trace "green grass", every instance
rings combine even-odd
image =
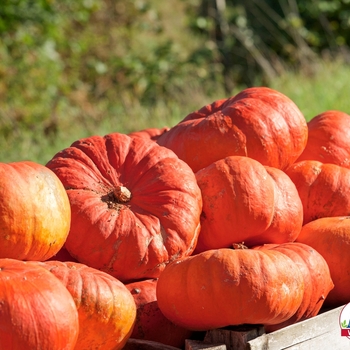
[[[189,113],[217,99],[228,97],[223,92],[217,91],[215,96],[208,96],[198,88],[188,87],[188,91],[184,91],[175,96],[169,101],[165,102],[161,99],[151,107],[145,107],[127,94],[120,100],[110,101],[102,100],[93,106],[99,118],[89,118],[85,109],[75,106],[62,104],[57,110],[55,118],[58,122],[58,128],[56,134],[45,133],[44,129],[45,125],[32,125],[22,129],[17,127],[0,137],[0,162],[8,162],[30,160],[43,164],[49,160],[60,150],[67,147],[77,139],[93,135],[102,135],[112,132],[120,132],[125,133],[150,127],[173,126]],[[338,60],[333,62],[322,62],[315,65],[315,71],[312,75],[304,72],[287,72],[274,81],[270,86],[286,95],[294,101],[303,113],[307,120],[326,110],[335,109],[350,113],[350,100],[348,95],[350,78],[350,68]],[[22,103],[26,102],[22,97]]]
[[[340,61],[336,60],[332,62],[325,61],[315,64],[315,71],[312,75],[304,72],[287,72],[273,83],[271,87],[285,94],[293,100],[303,113],[307,121],[319,114],[328,110],[339,110],[344,112],[350,114],[350,100],[349,96],[350,82],[350,66]]]

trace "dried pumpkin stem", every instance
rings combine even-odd
[[[122,186],[118,186],[114,188],[113,193],[119,203],[125,203],[131,200],[131,193],[126,187]]]
[[[244,246],[244,242],[240,243],[234,243],[233,242],[232,247],[234,250],[241,249],[248,249],[248,248],[245,244]]]

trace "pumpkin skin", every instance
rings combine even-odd
[[[46,260],[57,253],[65,243],[69,232],[71,216],[70,203],[64,187],[56,175],[49,169],[43,165],[28,161],[8,163],[0,163],[0,176],[1,180],[0,191],[0,225],[1,229],[0,238],[0,258],[11,258],[21,260]]]
[[[303,205],[303,212],[304,214],[303,225],[309,222],[322,217],[328,217],[348,215],[350,212],[350,198],[348,194],[350,193],[350,169],[345,168],[334,164],[324,164],[318,161],[306,160],[295,163],[286,170],[287,175],[291,178],[297,189]]]
[[[266,332],[271,332],[295,323],[315,316],[318,314],[325,300],[329,293],[334,287],[329,268],[326,261],[321,254],[311,247],[303,243],[297,242],[290,242],[292,243],[276,244],[266,244],[252,248],[255,249],[270,249],[278,251],[290,257],[298,267],[302,273],[304,278],[304,292],[303,299],[300,306],[294,315],[286,321],[280,324],[264,326]]]
[[[158,279],[148,279],[126,284],[126,286],[133,296],[137,307],[137,313],[135,326],[130,338],[153,341],[175,347],[180,348],[184,348],[186,339],[190,339],[193,332],[185,328],[179,327],[165,317],[159,308],[156,296],[156,290]]]
[[[47,167],[56,173],[66,188],[72,209],[71,227],[65,246],[69,253],[80,262],[108,273],[125,283],[140,279],[157,278],[168,262],[180,257],[190,255],[195,247],[200,229],[200,215],[202,208],[202,198],[194,174],[187,164],[179,159],[172,151],[158,145],[153,141],[117,133],[102,136],[95,136],[74,142],[72,146],[58,153],[48,162]]]
[[[243,90],[235,96],[229,98],[216,101],[188,115],[180,122],[158,138],[157,143],[172,150],[196,172],[216,161],[229,156],[247,156],[256,160],[265,165],[284,170],[298,158],[306,146],[308,129],[305,118],[295,103],[282,93],[266,87],[251,87]]]
[[[302,274],[293,261],[283,253],[271,250],[233,249],[222,248],[215,250],[209,250],[199,254],[177,260],[169,264],[159,277],[157,287],[157,298],[160,309],[167,318],[176,324],[189,329],[201,331],[233,325],[250,324],[277,324],[289,319],[297,310],[301,303],[304,291],[304,282]]]
[[[346,113],[336,110],[327,110],[311,119],[308,123],[308,140],[305,148],[303,152],[300,156],[297,161],[308,160],[316,160],[321,162],[334,164],[348,168],[350,168],[350,141],[349,137],[350,131],[350,116]]]
[[[296,241],[309,245],[320,253],[326,261],[329,267],[334,286],[330,292],[324,303],[325,306],[333,308],[346,304],[350,302],[350,296],[349,292],[350,288],[350,270],[347,263],[347,259],[350,254],[350,217],[346,216],[338,217],[326,217],[315,220],[304,225]]]
[[[0,349],[23,350],[32,350],[43,349],[52,350],[75,349],[79,329],[78,314],[72,296],[58,279],[45,269],[32,263],[8,258],[0,259]]]
[[[117,350],[122,349],[129,338],[133,329],[136,316],[136,306],[132,295],[122,282],[108,274],[80,263],[72,262],[48,261],[35,263],[49,271],[62,282],[73,298],[78,311],[79,321],[79,334],[75,348],[75,350],[82,350],[95,349],[106,350],[112,349]]]
[[[238,156],[230,156],[215,162],[196,173],[197,182],[202,192],[203,208],[201,216],[201,231],[195,251],[197,253],[210,249],[227,248],[236,242],[243,242],[248,247],[265,243],[278,243],[291,242],[295,240],[301,229],[303,221],[303,207],[296,188],[294,184],[286,174],[280,169],[264,166],[259,162],[248,157]]]
[[[162,128],[149,128],[137,131],[132,132],[127,135],[132,136],[138,136],[143,137],[147,139],[151,139],[153,141],[157,141],[159,137],[170,129],[169,127],[164,127]]]

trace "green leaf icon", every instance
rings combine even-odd
[[[342,329],[343,328],[346,328],[347,327],[347,323],[345,319],[341,324]]]

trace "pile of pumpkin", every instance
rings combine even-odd
[[[44,166],[28,161],[0,164],[0,349],[123,349],[129,339],[146,339],[181,348],[193,332],[240,324],[261,324],[269,332],[317,315],[323,307],[332,308],[350,302],[350,273],[347,257],[350,253],[350,169],[350,116],[340,111],[325,111],[308,122],[294,102],[280,92],[264,87],[247,88],[231,98],[216,101],[188,115],[174,127],[142,130],[131,134],[114,133],[81,139],[59,152]]]

